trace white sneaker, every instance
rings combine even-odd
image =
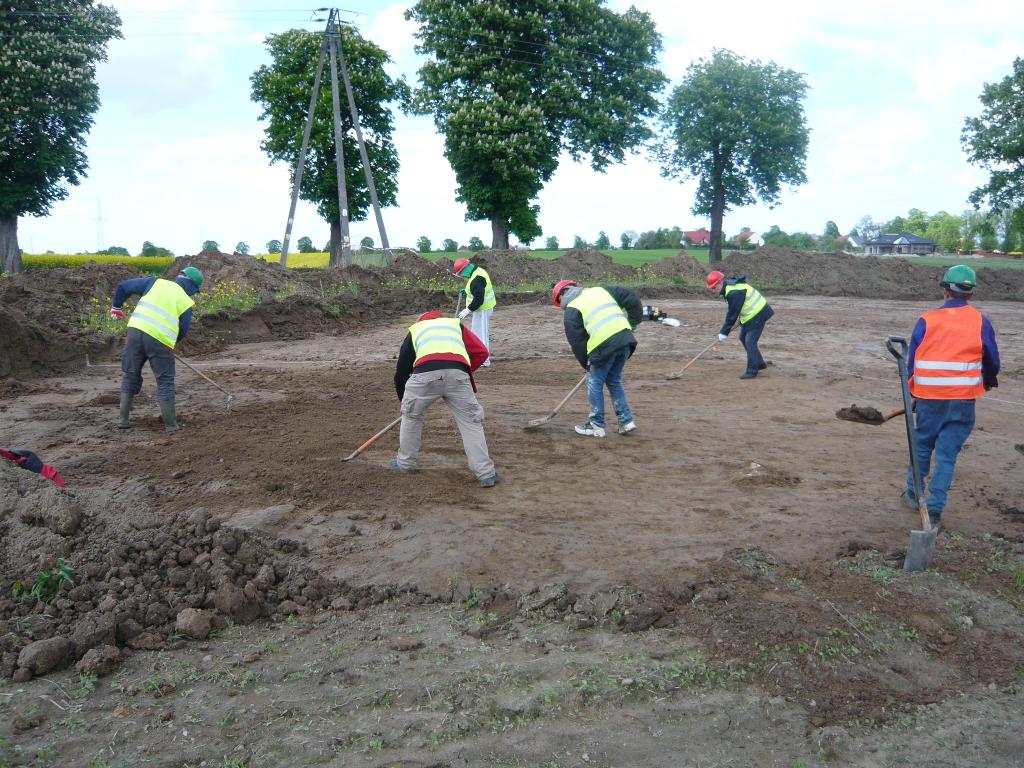
[[[617,427],[617,433],[621,435],[627,435],[635,431],[637,427],[634,421],[630,421]]]
[[[582,425],[576,425],[575,428],[576,433],[583,436],[589,436],[603,438],[606,436],[606,432],[604,428],[596,426],[589,422]]]

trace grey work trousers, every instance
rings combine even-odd
[[[413,373],[407,380],[401,407],[400,445],[397,457],[398,466],[404,470],[416,469],[417,457],[421,447],[421,434],[426,411],[436,399],[444,399],[455,420],[461,434],[469,466],[479,481],[492,476],[496,473],[494,464],[489,455],[483,428],[484,412],[472,389],[469,374],[457,369],[443,369],[422,373]]]
[[[136,328],[128,328],[122,358],[122,370],[123,374],[121,392],[132,396],[137,395],[141,390],[143,379],[142,373],[145,362],[149,360],[157,385],[157,400],[162,401],[175,401],[175,359],[173,351],[152,337]]]

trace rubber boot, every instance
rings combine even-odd
[[[175,400],[165,401],[158,401],[161,413],[162,419],[165,425],[165,433],[174,433],[180,431],[181,428],[176,420],[175,407]]]
[[[122,429],[127,429],[131,426],[129,418],[133,402],[133,395],[123,392],[120,394],[120,419],[117,426]]]

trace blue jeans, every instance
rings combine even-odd
[[[589,420],[594,426],[605,427],[604,395],[603,390],[606,385],[620,426],[634,420],[622,383],[622,372],[630,353],[628,347],[624,347],[615,353],[601,366],[590,364],[588,376],[588,398],[590,410]]]
[[[915,435],[922,490],[931,469],[932,454],[935,454],[935,464],[928,489],[926,504],[930,517],[938,519],[946,505],[948,492],[952,482],[957,456],[972,431],[975,421],[975,400],[935,400],[917,399],[916,404],[916,420]],[[913,488],[912,466],[908,470],[907,491]]]

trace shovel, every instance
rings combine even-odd
[[[694,363],[703,355],[714,347],[718,343],[715,341],[710,344],[699,352],[697,355],[684,365],[682,369],[674,373],[667,375],[665,379],[672,380],[680,378],[688,367],[689,367]]]
[[[891,336],[886,340],[886,346],[897,362],[901,383],[905,421],[915,495],[917,500],[919,514],[922,521],[922,530],[912,530],[903,571],[910,572],[928,569],[932,560],[937,530],[932,528],[928,514],[923,502],[923,492],[913,420],[911,395],[909,389],[907,359],[908,347],[906,338]]]
[[[580,381],[575,385],[560,403],[546,416],[532,420],[524,427],[524,430],[533,430],[538,428],[552,419],[557,413],[573,396],[586,381],[588,374],[584,374]]]
[[[401,421],[402,417],[401,415],[367,440],[348,456],[341,460],[345,462],[352,460],[368,448],[379,438],[391,429]]]
[[[876,409],[869,406],[858,406],[855,404],[847,408],[842,408],[836,411],[836,417],[840,419],[866,424],[879,425],[883,424],[897,416],[904,414],[905,409],[901,408],[884,415]]]

